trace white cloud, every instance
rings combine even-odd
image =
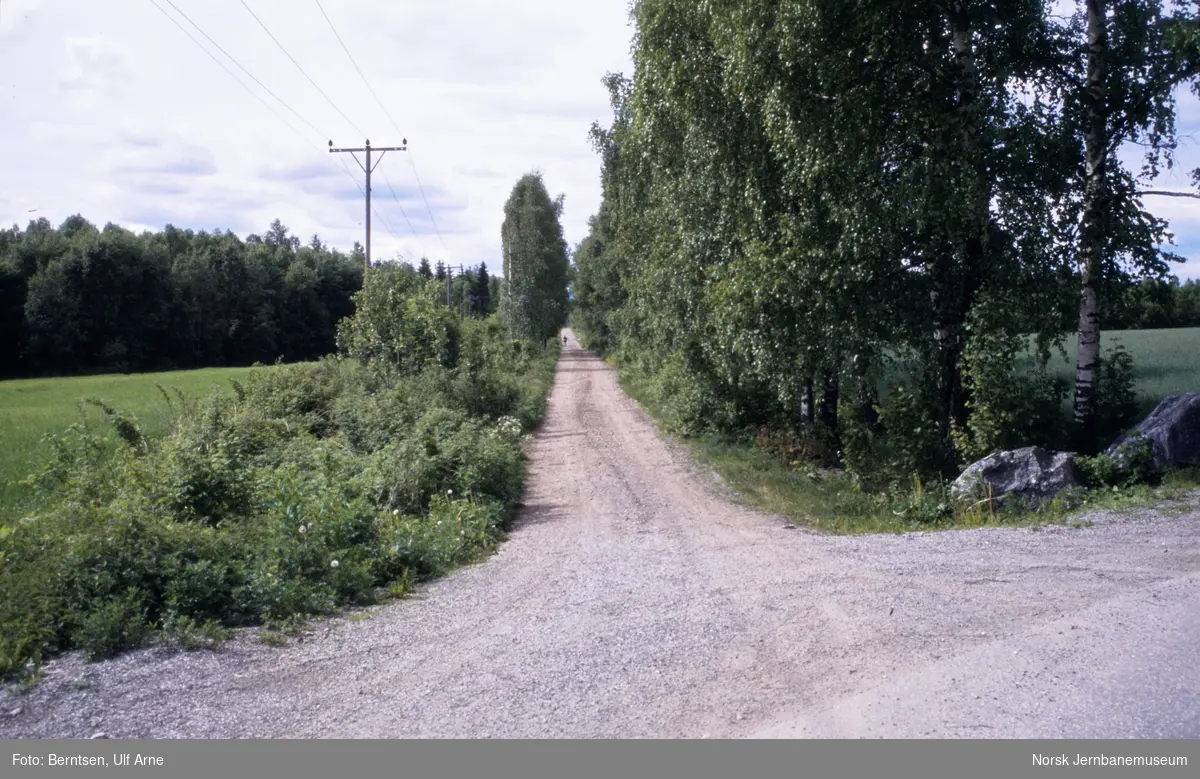
[[[239,2],[199,0],[0,0],[0,144],[21,151],[9,159],[0,189],[0,221],[13,224],[43,215],[56,223],[77,212],[100,225],[110,220],[136,228],[159,229],[167,222],[191,228],[262,232],[276,216],[306,240],[313,232],[346,249],[363,235],[362,173],[352,160],[327,153],[328,139],[340,146],[396,145],[407,136],[412,160],[397,152],[384,158],[374,178],[374,256],[449,256],[454,263],[499,265],[499,236],[503,202],[519,175],[540,166],[552,191],[568,194],[564,226],[571,243],[584,237],[587,218],[599,205],[598,160],[588,147],[587,126],[610,111],[601,79],[607,70],[630,70],[626,0],[579,3],[518,0],[322,0],[322,5],[387,109],[381,111],[312,0],[246,0],[335,106],[301,74]],[[288,105],[280,105],[175,11],[173,4]],[[158,9],[156,3],[286,120],[264,107]],[[443,240],[438,237],[427,210],[432,210]]]

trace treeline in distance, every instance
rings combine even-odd
[[[182,230],[169,225],[160,232],[136,234],[112,223],[100,229],[77,214],[55,229],[45,218],[0,233],[0,377],[116,371],[129,372],[313,360],[336,351],[336,324],[354,312],[353,296],[362,286],[364,260],[360,247],[348,254],[329,247],[315,235],[305,244],[277,220],[265,232],[242,239],[230,232]],[[451,304],[481,316],[495,309],[498,280],[488,279],[485,267],[454,276],[450,286]],[[447,270],[422,259],[419,270],[426,277],[446,278]]]

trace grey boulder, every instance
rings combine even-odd
[[[1161,468],[1175,468],[1200,462],[1200,392],[1189,392],[1182,395],[1168,396],[1134,429],[1116,441],[1107,451],[1108,455],[1120,457],[1123,449],[1144,439],[1149,441],[1155,464]]]
[[[999,502],[1004,498],[1014,496],[1029,498],[1049,498],[1066,488],[1081,486],[1082,482],[1073,453],[1051,451],[1037,447],[1028,447],[1020,449],[995,453],[970,465],[952,484],[950,490],[951,498],[956,501],[983,501],[990,496]]]

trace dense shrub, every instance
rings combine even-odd
[[[1096,391],[1098,408],[1097,433],[1099,441],[1107,441],[1125,432],[1138,421],[1139,410],[1135,385],[1135,375],[1133,359],[1123,345],[1117,344],[1106,352],[1102,359],[1100,373]]]
[[[52,453],[45,468],[29,480],[36,494],[32,515],[0,531],[0,675],[10,676],[58,651],[80,649],[93,658],[105,657],[146,642],[153,634],[186,648],[219,645],[225,628],[313,615],[378,598],[394,582],[438,575],[493,548],[519,498],[525,467],[522,442],[541,417],[556,357],[558,343],[514,345],[494,322],[455,322],[454,330],[466,334],[460,361],[429,360],[419,370],[335,357],[313,364],[260,368],[231,392],[200,399],[172,398],[173,418],[162,436],[146,440],[133,417],[106,408],[112,436],[83,422],[48,440]],[[369,327],[355,330],[370,341]],[[398,354],[385,343],[384,355]]]
[[[1025,345],[1021,336],[985,330],[970,341],[964,355],[964,371],[971,398],[968,403],[971,413],[969,428],[954,428],[952,435],[960,465],[964,466],[996,452],[1028,446],[1056,447],[1069,437],[1068,419],[1062,407],[1070,388],[1065,380],[1049,375],[1046,359],[1039,360],[1037,365],[1028,370],[1019,364],[1019,357]]]

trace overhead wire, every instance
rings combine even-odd
[[[222,47],[198,25],[171,0],[163,0],[168,4],[184,19],[190,24],[219,51],[223,54],[266,92],[317,134],[321,133],[316,127],[264,84]],[[178,22],[168,15],[168,16],[178,27]],[[160,6],[159,11],[166,13]],[[200,44],[193,37],[193,42]]]
[[[365,137],[366,133],[354,123],[320,87],[303,68],[251,8],[245,0],[238,0],[277,46],[309,82],[335,110],[352,127]]]
[[[370,93],[398,133],[404,135],[391,113],[372,87],[319,0],[314,0],[325,20]],[[449,253],[431,209],[411,151],[407,155],[418,185],[418,188],[436,234],[443,250]]]
[[[253,10],[245,0],[238,0],[241,4],[287,58],[318,92],[348,124],[364,136],[368,135],[352,120],[347,115],[317,83],[291,54],[260,17]],[[384,173],[384,178],[410,230],[420,244],[420,237],[387,179]],[[393,238],[399,240],[393,232]],[[342,42],[343,50],[346,46]]]
[[[150,0],[151,4],[186,35],[195,44],[266,108],[282,121],[294,132],[303,139],[303,134],[259,95],[252,90],[230,69],[206,48],[185,28],[161,6],[154,0]],[[174,7],[170,0],[163,0]],[[186,15],[181,14],[187,19]]]
[[[160,5],[154,0],[149,1],[158,10],[244,89],[288,127],[303,141],[311,146],[324,156],[327,154],[315,144],[244,82]],[[218,44],[170,0],[163,0],[168,4],[222,53],[236,65],[261,87],[301,120],[305,124],[319,134],[319,130],[267,87]],[[373,207],[373,212],[396,241],[400,240],[387,220]],[[364,190],[342,160],[342,168],[355,184],[361,194],[365,196]]]

